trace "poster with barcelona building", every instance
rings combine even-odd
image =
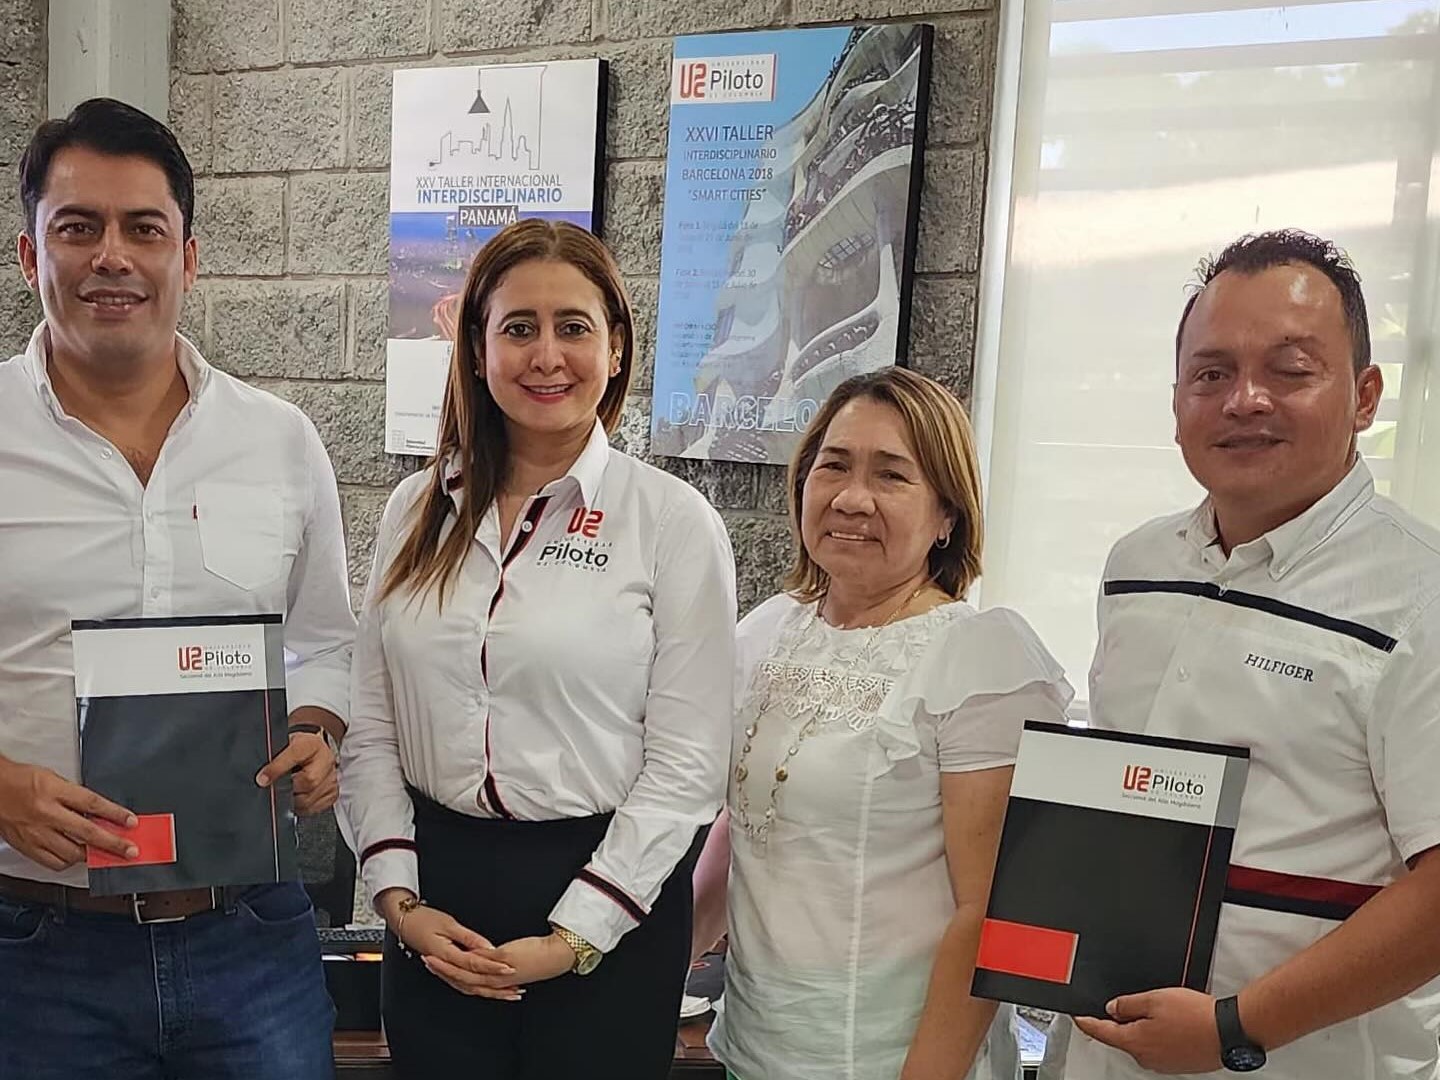
[[[434,452],[439,415],[466,272],[477,250],[507,223],[531,217],[568,221],[598,233],[601,226],[606,69],[603,59],[395,70],[393,88],[385,451],[392,453],[427,455]]]
[[[933,35],[926,24],[889,25],[682,36],[674,46],[651,434],[653,453],[690,458],[785,464],[808,422],[834,387],[854,374],[905,361]]]

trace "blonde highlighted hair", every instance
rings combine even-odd
[[[963,598],[980,573],[983,544],[982,495],[978,458],[971,424],[959,401],[940,383],[905,368],[891,367],[853,377],[838,385],[807,428],[788,469],[789,513],[795,559],[783,582],[784,589],[803,603],[818,600],[828,589],[829,577],[805,549],[801,529],[805,481],[820,451],[829,426],[842,407],[857,399],[868,399],[890,406],[898,413],[922,474],[938,496],[943,513],[955,521],[947,546],[932,545],[928,557],[929,572],[936,585],[950,598]]]
[[[428,484],[411,519],[405,538],[385,573],[379,595],[382,599],[403,586],[418,594],[436,588],[439,605],[457,575],[480,524],[507,479],[510,462],[505,418],[483,378],[485,328],[490,298],[508,272],[520,264],[537,260],[572,265],[598,288],[604,303],[610,334],[622,334],[618,373],[610,378],[596,412],[608,433],[618,426],[631,378],[635,345],[632,309],[619,268],[605,245],[589,231],[567,222],[526,219],[505,227],[479,250],[468,273],[456,321],[454,344],[440,420],[436,454],[429,466]],[[445,463],[453,458],[457,463],[465,496],[458,511],[447,489]],[[453,528],[442,540],[444,522],[452,513],[458,516]]]

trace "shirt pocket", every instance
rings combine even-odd
[[[224,481],[197,482],[195,502],[202,558],[206,570],[241,589],[252,591],[273,581],[280,574],[283,561],[283,496],[275,489],[259,485]]]

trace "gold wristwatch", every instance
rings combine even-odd
[[[571,970],[575,974],[583,976],[591,973],[599,964],[604,954],[584,939],[570,930],[552,922],[550,924],[553,931],[574,951],[576,958]]]

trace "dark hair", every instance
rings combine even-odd
[[[171,193],[182,214],[184,239],[190,238],[194,205],[194,182],[192,168],[173,133],[163,124],[137,108],[111,98],[92,98],[77,105],[64,119],[49,119],[38,127],[22,157],[19,168],[21,195],[28,233],[34,238],[38,203],[43,196],[54,156],[63,149],[78,145],[111,156],[138,156],[151,160],[165,172]]]
[[[506,226],[483,246],[471,263],[456,320],[454,344],[440,419],[436,453],[431,463],[427,488],[418,504],[401,547],[388,568],[378,595],[382,599],[405,585],[416,595],[435,586],[438,606],[443,606],[447,587],[454,582],[481,522],[502,487],[510,468],[509,445],[503,414],[478,370],[483,364],[485,329],[490,298],[510,270],[525,262],[538,261],[569,265],[580,271],[602,294],[611,333],[620,333],[619,372],[610,378],[596,412],[606,431],[613,432],[621,417],[630,383],[635,346],[634,317],[621,273],[606,245],[587,230],[566,221],[524,219]],[[458,458],[465,498],[451,532],[444,534],[445,519],[455,512],[446,484],[445,463],[451,456]]]
[[[1178,366],[1183,332],[1187,321],[1204,288],[1223,272],[1230,271],[1249,276],[1277,266],[1296,264],[1308,265],[1323,274],[1336,286],[1341,298],[1344,317],[1351,337],[1354,368],[1357,374],[1371,364],[1371,346],[1367,311],[1359,276],[1348,255],[1333,242],[1296,229],[1284,229],[1242,236],[1227,246],[1218,257],[1202,260],[1196,271],[1198,280],[1184,307],[1176,333],[1175,350]]]

